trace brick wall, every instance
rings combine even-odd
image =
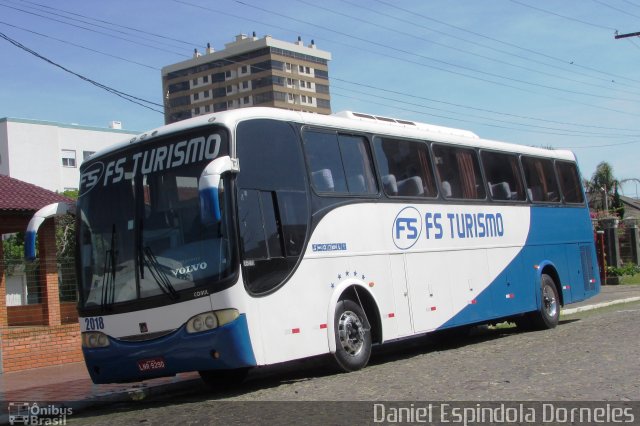
[[[3,329],[1,335],[3,373],[82,361],[83,359],[81,347],[79,323],[53,326],[31,327],[13,327]]]

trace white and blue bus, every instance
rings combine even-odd
[[[328,116],[266,108],[247,108],[204,116],[161,127],[96,154],[81,166],[80,193],[76,209],[80,323],[85,361],[94,383],[127,382],[197,370],[208,383],[242,378],[249,368],[331,353],[338,368],[348,372],[366,367],[373,345],[443,329],[509,320],[528,327],[551,328],[558,324],[560,307],[598,294],[599,288],[592,227],[574,155],[570,151],[544,149],[484,140],[471,132],[348,111]],[[50,208],[43,217],[66,209]]]

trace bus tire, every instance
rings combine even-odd
[[[223,388],[241,384],[245,379],[249,371],[249,368],[238,368],[240,369],[222,370],[203,370],[198,372],[201,378],[208,387],[212,390],[223,390]]]
[[[363,309],[356,303],[348,299],[338,301],[335,312],[334,321],[334,334],[336,346],[336,350],[334,355],[337,365],[341,371],[346,372],[358,371],[367,365],[371,352],[372,343],[371,328]]]
[[[560,312],[560,300],[557,288],[552,277],[543,273],[541,276],[541,302],[539,310],[533,313],[530,317],[530,323],[532,328],[540,330],[555,328],[558,325]]]

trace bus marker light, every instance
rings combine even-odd
[[[435,306],[433,306],[429,309],[432,311],[436,311],[437,309],[437,307]]]
[[[470,304],[475,304],[473,305],[477,304],[477,299],[474,299],[470,301]]]
[[[534,265],[534,267],[533,265],[534,269],[538,270],[540,267],[539,265]]]
[[[563,285],[563,290],[569,290],[571,287],[569,285],[565,285],[564,287]]]
[[[515,294],[511,293],[507,294],[506,293],[506,298],[509,299],[513,299],[515,298]]]
[[[211,353],[212,358],[217,359],[221,358],[220,357],[220,353],[215,350],[212,350]]]
[[[300,332],[300,328],[293,328],[291,331],[292,334],[299,334]]]
[[[388,318],[394,318],[395,316],[395,314],[393,313],[389,313],[388,316]]]
[[[327,324],[325,323],[321,324],[320,325],[320,329],[325,329],[327,328]]]
[[[375,283],[374,282],[370,282],[368,283],[369,287],[374,287]]]

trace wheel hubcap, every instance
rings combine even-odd
[[[544,309],[546,313],[549,317],[555,317],[557,314],[558,306],[554,291],[547,285],[545,285],[543,293],[543,297]]]
[[[338,323],[338,333],[340,342],[345,351],[352,356],[357,356],[363,348],[364,344],[365,329],[359,317],[354,313],[350,311],[344,311],[340,317]]]

